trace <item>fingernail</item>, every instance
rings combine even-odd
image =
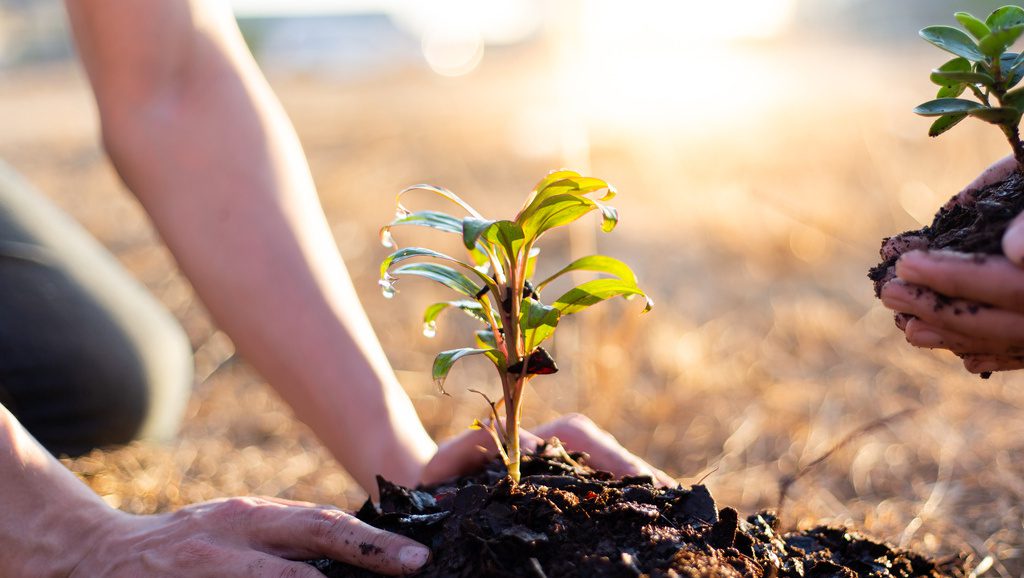
[[[430,553],[427,548],[419,546],[404,546],[399,553],[399,558],[402,565],[409,569],[417,569],[423,566],[429,558]]]
[[[910,340],[915,346],[926,347],[935,347],[941,345],[943,341],[942,337],[938,334],[934,332],[926,330],[921,330],[913,333]]]
[[[911,308],[911,302],[899,295],[886,294],[883,292],[881,298],[882,304],[887,308],[899,312],[904,312]]]
[[[972,368],[973,372],[978,373],[987,373],[996,371],[999,367],[998,363],[994,361],[985,361],[974,364]]]

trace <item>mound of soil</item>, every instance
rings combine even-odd
[[[881,254],[883,260],[869,271],[868,277],[873,281],[876,297],[880,295],[881,287],[894,276],[894,267],[900,253],[911,249],[947,249],[965,253],[974,253],[980,255],[1003,255],[1001,243],[1003,235],[1012,220],[1024,210],[1024,175],[1015,171],[1005,179],[981,189],[974,194],[975,202],[955,205],[949,208],[941,208],[935,216],[931,224],[921,229],[906,231],[894,237],[883,239]],[[899,251],[886,251],[886,245],[899,246]]]
[[[733,508],[718,509],[708,490],[702,485],[672,489],[656,488],[648,477],[615,479],[607,473],[572,464],[563,459],[533,456],[524,459],[522,483],[513,486],[501,462],[495,462],[480,474],[434,488],[405,489],[378,477],[381,499],[379,509],[368,501],[357,514],[363,522],[413,538],[431,547],[434,557],[415,577],[475,578],[672,577],[810,577],[820,578],[965,576],[964,567],[959,559],[940,564],[839,527],[818,527],[804,532],[778,533],[775,516],[765,511],[741,520]],[[318,560],[311,563],[330,578],[360,578],[377,575],[332,560]]]

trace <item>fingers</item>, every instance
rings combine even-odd
[[[931,327],[980,340],[1010,344],[1021,343],[1024,339],[1024,314],[986,307],[974,302],[955,299],[941,298],[929,289],[916,285],[912,285],[897,279],[888,283],[883,287],[881,296],[883,304],[890,309],[916,317]]]
[[[896,265],[896,273],[898,278],[908,283],[927,287],[943,295],[991,305],[997,308],[1024,314],[1024,270],[1001,256],[959,253],[950,251],[913,251],[903,255]]]
[[[328,557],[387,575],[399,575],[415,571],[428,561],[429,551],[426,547],[410,539],[372,527],[344,512],[332,508],[292,506],[260,499],[244,498],[226,501],[221,507],[227,510],[221,515],[248,535],[249,547],[261,552],[286,558],[298,559]]]
[[[447,440],[440,445],[436,454],[425,467],[421,477],[421,483],[428,485],[436,484],[452,478],[469,474],[481,470],[497,453],[495,442],[488,432],[481,429],[467,430]],[[530,451],[543,441],[540,437],[521,429],[519,438],[521,448]]]
[[[880,255],[884,261],[901,255],[907,252],[915,250],[922,250],[928,248],[928,241],[927,237],[923,235],[907,234],[886,238],[880,250]]]
[[[324,575],[306,563],[288,561],[269,555],[258,553],[254,553],[247,556],[247,560],[241,562],[246,571],[244,576],[255,578],[279,578],[283,577],[298,578],[324,578]]]
[[[679,485],[671,476],[647,463],[627,450],[609,433],[603,430],[583,414],[569,414],[556,420],[535,428],[533,432],[544,438],[557,437],[568,450],[586,452],[590,457],[588,463],[595,468],[607,471],[617,476],[649,476],[659,485],[672,487]]]
[[[969,355],[964,358],[964,365],[967,370],[976,374],[1000,371],[1004,371],[1024,369],[1024,356],[992,355]]]
[[[956,205],[968,205],[974,202],[974,194],[979,190],[987,186],[1002,180],[1012,173],[1017,167],[1017,162],[1012,155],[1004,158],[991,165],[969,184],[956,196],[949,201],[944,208],[949,209]]]
[[[1024,213],[1021,213],[1013,220],[1004,235],[1002,241],[1002,247],[1005,254],[1010,261],[1017,266],[1024,266]]]
[[[908,322],[905,331],[907,341],[917,347],[933,349],[946,349],[958,354],[982,354],[1005,355],[1019,348],[1015,344],[1002,340],[983,339],[929,325],[920,319],[913,319]]]

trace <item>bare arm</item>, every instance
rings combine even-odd
[[[244,357],[261,372],[363,487],[372,493],[376,473],[403,484],[414,484],[437,447],[424,431],[410,401],[398,383],[359,302],[321,210],[305,158],[293,128],[249,54],[225,2],[217,0],[75,0],[67,4],[78,44],[97,98],[105,145],[119,173],[144,207],[207,308]]]
[[[111,509],[28,435],[7,410],[0,405],[0,510],[0,576],[31,576],[43,578],[139,577],[166,578],[181,576],[255,577],[288,576],[315,578],[324,576],[304,563],[290,561],[329,557],[387,574],[409,573],[427,561],[428,549],[408,539],[367,526],[339,510],[308,504],[256,498],[234,498],[189,506],[176,513],[151,516],[133,516]],[[377,548],[359,548],[368,543]]]

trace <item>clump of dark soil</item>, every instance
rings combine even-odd
[[[881,253],[882,261],[870,270],[868,276],[874,283],[875,294],[879,297],[882,286],[894,277],[894,267],[900,253],[914,249],[945,249],[982,255],[1002,255],[1002,238],[1011,221],[1024,210],[1024,176],[1016,170],[1005,179],[978,190],[973,196],[974,202],[958,203],[950,207],[940,209],[930,225],[918,230],[905,231],[894,237],[883,239]],[[887,246],[900,250],[887,250]]]
[[[480,474],[437,487],[409,490],[378,478],[381,498],[379,509],[368,501],[356,515],[371,525],[410,537],[430,546],[434,557],[415,577],[475,578],[672,577],[797,577],[820,578],[965,576],[964,567],[960,559],[937,563],[842,528],[823,526],[801,532],[779,533],[774,515],[764,511],[742,520],[733,508],[719,508],[704,485],[672,489],[656,488],[648,477],[616,479],[606,472],[595,471],[563,459],[532,456],[524,460],[521,484],[513,486],[501,462],[495,462]],[[310,562],[330,578],[359,578],[377,575],[332,560]]]

